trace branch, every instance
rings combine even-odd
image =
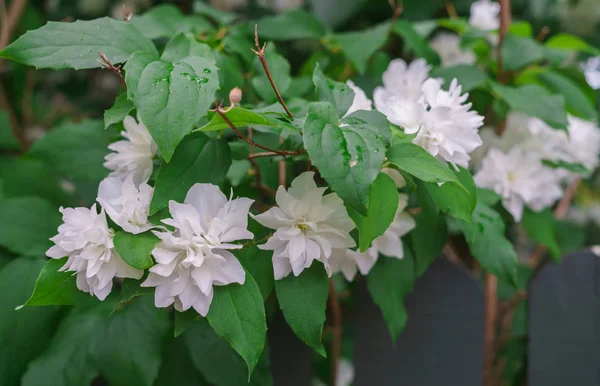
[[[483,386],[493,386],[495,353],[496,324],[497,318],[497,277],[486,271],[484,273],[485,291],[484,295],[485,305],[484,347],[484,361]]]
[[[221,116],[221,117],[236,134],[243,140],[250,145],[255,146],[264,150],[275,153],[282,156],[291,155],[297,155],[303,153],[300,151],[276,150],[260,144],[256,143],[252,140],[247,137],[242,133],[240,131],[229,119],[226,115],[226,112],[223,110],[221,105],[217,105],[216,109],[214,111]]]
[[[331,310],[332,322],[332,335],[333,335],[331,351],[330,385],[335,386],[337,381],[337,372],[341,346],[342,320],[341,309],[338,296],[337,295],[334,284],[333,279],[329,278],[329,298]]]
[[[510,0],[500,0],[500,20],[499,39],[498,44],[496,48],[497,52],[496,52],[498,60],[498,66],[497,79],[499,83],[503,84],[507,81],[502,59],[502,47],[504,40],[509,28],[511,21],[511,7]]]
[[[127,86],[122,74],[120,66],[116,66],[111,63],[104,53],[100,52],[97,52],[101,59],[97,59],[97,62],[104,68],[109,70],[115,74],[119,79],[121,84],[124,88],[126,90],[127,90]]]
[[[282,106],[289,117],[293,118],[292,114],[285,103],[273,80],[265,58],[265,52],[266,44],[265,42],[261,48],[259,41],[257,29],[259,27],[255,23],[255,43],[256,49],[251,49],[257,56],[262,65],[266,75],[276,95],[279,102]]]
[[[402,0],[388,0],[388,2],[393,12],[390,25],[390,34],[393,29],[393,27],[398,18],[402,13],[404,9]]]

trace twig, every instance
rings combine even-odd
[[[284,158],[280,159],[278,167],[279,167],[278,173],[279,175],[279,185],[286,187],[286,180],[287,182],[286,173],[286,160],[287,159]],[[279,141],[281,145],[283,143],[283,139],[281,136]]]
[[[486,271],[484,274],[485,292],[484,296],[485,302],[485,317],[484,340],[484,361],[483,386],[493,386],[493,382],[495,354],[496,320],[497,322],[497,277]]]
[[[538,33],[536,37],[536,41],[540,43],[542,43],[550,32],[549,27],[545,26],[543,26]]]
[[[0,49],[4,48],[11,42],[14,32],[20,21],[29,0],[12,0],[7,11],[4,0],[0,0],[0,23]],[[12,130],[15,137],[23,149],[27,148],[27,144],[23,137],[22,128],[15,112],[11,105],[7,95],[1,82],[0,83],[0,108],[8,112]],[[0,58],[0,69],[3,69],[4,58]]]
[[[457,11],[456,10],[452,2],[448,0],[446,0],[445,3],[445,7],[449,17],[452,19],[454,19],[458,17]]]
[[[129,23],[130,22],[133,15],[133,13],[131,9],[124,3],[122,4],[123,8],[124,19],[125,23]]]
[[[259,194],[264,202],[267,199],[266,194],[267,193],[263,188],[261,180],[262,179],[260,169],[256,161],[252,156],[254,153],[254,145],[250,145],[250,151],[249,162],[250,162],[254,171],[255,181],[256,188],[259,189]],[[252,142],[253,134],[253,129],[249,127],[248,132],[248,139]]]
[[[331,310],[332,322],[332,335],[333,335],[331,351],[331,361],[330,386],[336,386],[338,364],[341,346],[342,322],[341,308],[333,280],[330,277],[329,282],[329,298]]]
[[[266,75],[276,95],[279,102],[282,106],[289,117],[293,118],[292,114],[285,103],[272,78],[267,62],[265,58],[266,41],[261,48],[259,41],[257,29],[258,27],[255,23],[255,43],[256,49],[251,49],[257,56],[262,65]]]
[[[251,153],[248,158],[249,159],[259,158],[264,157],[278,156],[281,155],[275,152],[262,152],[260,153]]]
[[[117,66],[113,65],[103,52],[98,52],[99,57],[101,58],[96,60],[102,67],[109,70],[115,74],[119,79],[121,84],[124,88],[126,91],[127,89],[127,85],[125,81],[121,71],[121,67],[117,65]]]
[[[22,104],[23,126],[27,127],[32,122],[33,112],[32,100],[33,98],[33,90],[35,83],[35,72],[33,69],[29,69],[27,73],[25,86],[22,100]]]
[[[391,26],[390,33],[393,29],[393,27],[398,18],[402,13],[404,9],[402,0],[388,0],[388,2],[393,12],[391,20]]]
[[[212,110],[221,116],[221,117],[236,134],[243,140],[250,145],[260,148],[269,152],[273,152],[279,155],[285,156],[286,155],[297,155],[302,153],[300,151],[276,150],[260,144],[256,143],[252,140],[247,137],[243,134],[240,131],[229,119],[226,115],[226,113],[223,109],[221,105],[217,105],[216,109]]]
[[[504,84],[506,83],[506,72],[505,74],[502,58],[502,47],[504,40],[509,28],[511,21],[511,7],[510,0],[500,0],[500,20],[499,39],[498,44],[496,48],[497,52],[498,67],[497,78],[499,83]]]

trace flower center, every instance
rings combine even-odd
[[[305,231],[309,229],[309,226],[307,224],[303,223],[298,223],[297,226],[300,230],[304,232]]]

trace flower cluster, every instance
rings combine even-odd
[[[106,215],[126,232],[137,234],[156,227],[148,221],[148,211],[154,189],[146,183],[152,174],[153,163],[152,159],[156,153],[157,147],[145,126],[138,117],[138,123],[133,117],[127,116],[123,122],[125,129],[123,135],[126,139],[110,144],[109,149],[115,151],[106,156],[105,166],[112,171],[99,185],[97,201],[103,207],[98,214],[95,203],[90,209],[81,207],[61,209],[63,216],[63,224],[58,227],[59,234],[50,239],[56,244],[46,252],[48,257],[59,259],[68,256],[67,263],[59,270],[75,272],[77,276],[77,286],[80,290],[104,300],[111,290],[114,277],[141,279],[143,271],[129,266],[116,251],[113,243],[114,231],[108,227]]]
[[[376,108],[385,115],[390,122],[403,128],[405,133],[410,135],[417,134],[412,141],[442,161],[450,163],[454,166],[468,167],[470,158],[469,154],[482,143],[478,130],[483,124],[483,117],[470,110],[471,104],[466,102],[469,94],[462,94],[462,89],[455,78],[447,91],[442,89],[440,80],[428,77],[430,68],[423,59],[414,60],[409,66],[400,58],[391,62],[383,76],[383,87],[375,88],[374,99]]]
[[[504,206],[517,222],[521,220],[524,207],[528,207],[537,212],[552,205],[562,196],[561,183],[574,179],[578,176],[569,170],[547,166],[544,160],[556,163],[579,164],[592,172],[598,165],[598,154],[600,150],[600,128],[594,123],[569,115],[567,131],[552,128],[542,121],[519,113],[512,113],[508,116],[505,134],[499,139],[488,130],[489,148],[474,178],[478,186],[494,190],[502,197]]]

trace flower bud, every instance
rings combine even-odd
[[[242,99],[242,91],[240,88],[236,87],[230,91],[229,96],[229,101],[231,106],[237,105]]]

